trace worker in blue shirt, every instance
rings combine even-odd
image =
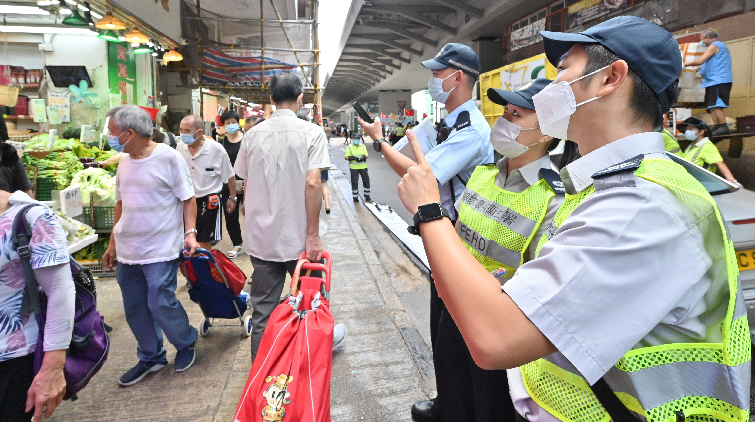
[[[461,196],[469,179],[477,166],[494,162],[494,151],[490,142],[490,126],[472,99],[474,86],[481,72],[478,56],[469,46],[450,42],[432,59],[421,63],[433,73],[428,85],[428,91],[434,101],[445,104],[448,115],[441,122],[436,141],[437,145],[428,152],[426,158],[438,183],[441,204],[448,210],[453,210],[450,217],[454,222],[458,217],[453,205]],[[396,150],[383,138],[380,120],[376,119],[372,125],[358,119],[366,133],[375,141],[374,146],[384,157],[397,174],[404,176],[409,168],[416,165],[414,161]],[[431,280],[431,313],[430,317],[431,339],[433,350],[444,346],[438,342],[438,332],[442,330],[455,330],[455,324],[438,296],[434,284]],[[416,422],[435,421],[440,420],[440,408],[443,397],[439,396],[434,400],[419,401],[412,408],[412,417]],[[436,382],[452,382],[456,380],[443,380],[441,375],[444,365],[457,365],[459,362],[439,361],[435,352],[434,361],[436,373]]]
[[[713,136],[729,134],[730,130],[727,124],[724,109],[729,107],[730,92],[733,84],[732,62],[730,52],[726,44],[718,40],[718,32],[711,28],[700,34],[701,44],[707,48],[701,57],[687,64],[686,66],[700,66],[700,72],[703,77],[702,87],[706,89],[705,100],[706,108],[712,117],[714,124],[711,130]]]

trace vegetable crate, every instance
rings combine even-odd
[[[36,190],[35,195],[37,200],[44,201],[48,201],[52,200],[51,191],[57,189],[57,185],[54,179],[45,177],[36,177]]]
[[[116,277],[116,269],[110,270],[103,266],[99,260],[87,260],[85,261],[80,261],[79,263],[89,269],[94,277]]]

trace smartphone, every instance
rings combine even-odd
[[[352,105],[353,107],[362,119],[366,122],[370,124],[374,123],[374,121],[372,118],[364,109],[359,103],[355,101]]]

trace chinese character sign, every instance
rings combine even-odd
[[[136,68],[135,59],[130,46],[126,43],[114,43],[110,42],[108,45],[108,69],[110,94],[119,96],[120,100],[117,104],[133,104],[136,93]]]

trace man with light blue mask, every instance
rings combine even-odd
[[[111,269],[117,266],[117,281],[121,290],[126,319],[138,343],[137,354],[139,362],[119,379],[120,386],[129,386],[141,381],[144,377],[165,367],[167,363],[166,351],[163,345],[163,333],[176,349],[175,372],[185,371],[193,364],[195,356],[194,346],[198,335],[197,330],[190,325],[187,314],[174,293],[177,285],[178,255],[184,247],[193,255],[198,245],[196,238],[196,201],[188,166],[179,153],[165,144],[152,142],[153,124],[148,113],[132,104],[112,108],[107,114],[110,146],[115,150],[123,152],[116,176],[116,203],[113,229],[108,248],[102,259],[104,266]]]
[[[477,54],[468,46],[456,43],[449,43],[432,59],[421,62],[433,73],[427,87],[433,101],[444,104],[448,115],[442,120],[435,147],[428,152],[426,158],[438,183],[443,207],[450,211],[452,222],[459,218],[453,205],[464,191],[467,182],[477,166],[494,162],[494,151],[490,142],[490,127],[480,110],[476,108],[473,98],[474,85],[482,71]],[[375,123],[368,124],[360,119],[360,124],[364,127],[365,133],[375,141],[375,147],[385,158],[397,174],[404,176],[409,168],[416,164],[413,160],[397,151],[383,139],[380,119],[375,119]],[[431,309],[430,322],[432,349],[443,347],[438,340],[439,331],[455,332],[454,323],[447,313],[443,313],[444,306],[431,279]],[[443,398],[417,402],[412,408],[412,416],[416,422],[435,421],[440,419],[439,403]],[[434,358],[437,379],[439,375],[438,368],[447,365],[457,365],[457,362],[441,362]]]
[[[175,147],[189,166],[197,202],[197,240],[202,248],[209,250],[222,238],[222,217],[223,213],[220,208],[222,206],[221,193],[224,183],[227,183],[230,193],[225,205],[228,212],[234,212],[237,203],[235,174],[228,154],[221,144],[204,136],[203,126],[204,122],[200,116],[190,115],[181,120],[180,127],[181,142]]]

